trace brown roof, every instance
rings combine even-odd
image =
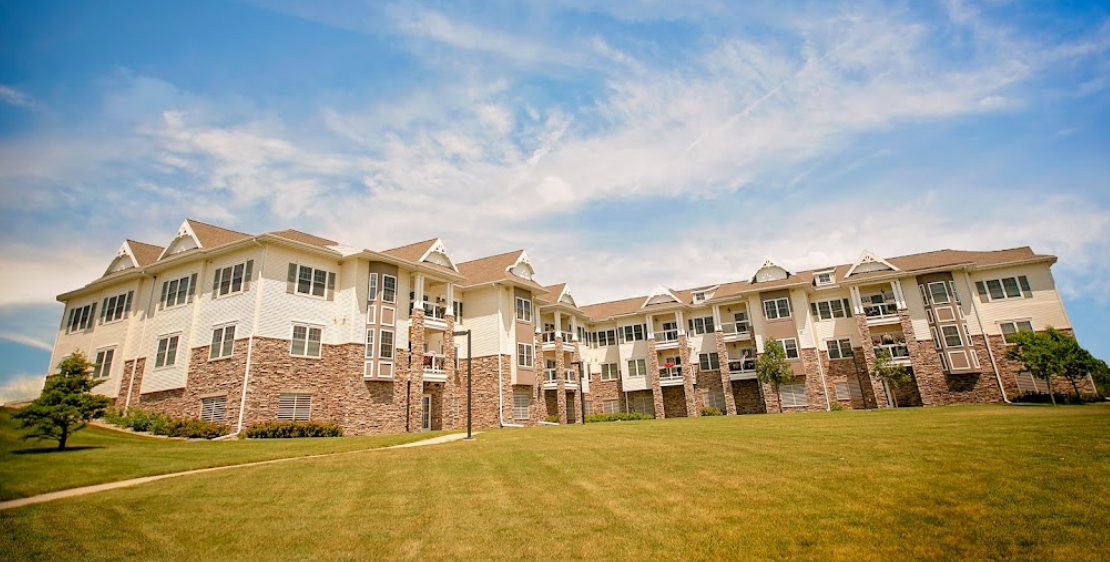
[[[466,286],[474,286],[499,281],[510,281],[522,284],[531,288],[538,294],[547,292],[542,286],[535,282],[512,274],[507,270],[517,262],[524,250],[517,250],[505,253],[456,264],[460,274],[466,278],[465,282]]]
[[[634,313],[638,312],[642,310],[642,304],[647,297],[646,295],[631,298],[585,306],[580,308],[594,321],[600,321],[615,316]]]
[[[138,267],[144,267],[156,261],[161,254],[164,248],[159,246],[144,243],[128,239],[127,242],[135,258],[138,262]]]
[[[247,238],[252,235],[227,229],[193,220],[188,218],[187,221],[198,239],[199,243],[203,248],[208,249]]]
[[[338,243],[334,241],[292,229],[286,229],[286,230],[270,232],[268,234],[294,241],[328,249],[328,247],[337,245]]]
[[[566,286],[566,282],[543,287],[548,293],[543,297],[536,297],[536,300],[541,303],[548,304],[554,304],[561,294]]]
[[[438,239],[435,238],[418,242],[395,248],[383,251],[382,253],[408,261],[413,262],[419,262],[420,260]]]

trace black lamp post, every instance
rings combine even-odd
[[[467,435],[466,440],[473,440],[472,435],[472,367],[471,330],[467,329],[453,332],[452,336],[460,336],[465,335],[467,339],[467,430]]]

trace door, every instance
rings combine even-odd
[[[432,406],[431,399],[431,395],[425,393],[422,398],[422,406],[421,429],[424,431],[431,431],[431,412]]]

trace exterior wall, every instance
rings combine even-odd
[[[1018,319],[1031,319],[1034,330],[1040,331],[1050,326],[1060,329],[1071,328],[1071,326],[1047,264],[1039,264],[977,271],[970,273],[971,282],[1026,275],[1032,290],[1032,298],[1017,298],[988,302],[984,302],[975,290],[970,293],[974,299],[985,328],[989,334],[1000,334],[999,322]]]
[[[665,417],[671,418],[676,417],[688,417],[686,394],[681,386],[669,386],[667,387],[662,387],[660,392],[664,410],[664,416],[657,415],[656,418]]]
[[[768,412],[766,405],[760,393],[760,385],[758,381],[752,380],[744,380],[731,382],[731,393],[735,402],[738,414],[759,414]]]

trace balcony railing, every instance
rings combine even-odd
[[[437,303],[433,303],[425,301],[425,302],[420,303],[426,319],[433,319],[443,321],[445,320],[447,307],[443,304]],[[415,301],[412,302],[415,307]]]
[[[557,332],[552,331],[547,331],[542,333],[541,338],[541,342],[545,344],[551,344],[555,343]],[[563,342],[568,344],[572,342],[572,332],[558,332],[562,336]]]
[[[874,346],[874,352],[877,358],[883,350],[888,351],[893,359],[909,359],[910,357],[907,345],[903,343],[896,343],[892,344],[880,344]]]
[[[678,332],[677,328],[672,330],[667,330],[659,331],[654,333],[655,339],[657,343],[678,342]]]
[[[446,356],[435,354],[425,354],[423,360],[423,369],[424,373],[440,374],[445,373]]]
[[[544,379],[545,383],[556,383],[557,381],[556,373],[556,369],[552,368],[544,369]]]
[[[755,371],[756,363],[754,358],[729,358],[728,362],[729,372],[748,372]]]
[[[682,379],[682,370],[680,366],[675,366],[668,368],[664,367],[659,369],[659,375],[660,381],[678,380]]]
[[[732,335],[745,335],[750,334],[750,322],[746,321],[739,321],[735,322],[727,322],[722,325],[723,331],[725,334]]]
[[[571,382],[576,381],[577,374],[575,369],[571,368],[564,369],[564,378],[567,382]]]

